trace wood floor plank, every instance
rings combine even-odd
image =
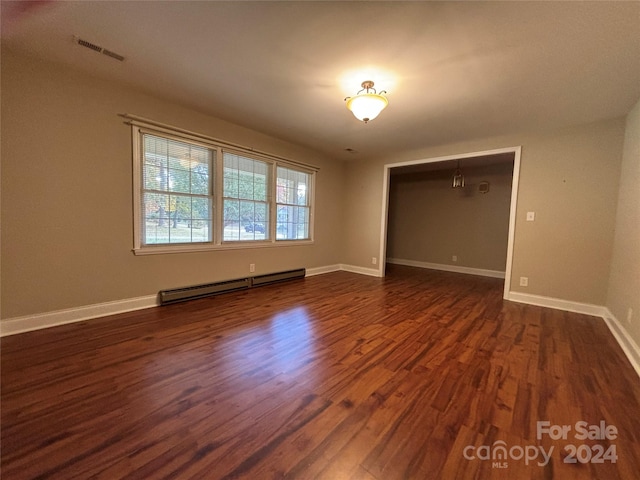
[[[7,337],[1,339],[1,475],[8,479],[270,479],[383,480],[406,479],[632,479],[640,470],[640,380],[601,318],[503,301],[503,280],[389,265],[387,278],[381,279],[339,272],[163,307],[138,311]],[[598,447],[615,448],[616,461],[566,463],[568,443],[582,448],[582,455],[593,456]],[[615,425],[619,435],[614,439],[575,439],[576,423]],[[537,434],[539,421],[571,428],[566,439]],[[544,465],[519,453],[551,451]],[[508,458],[501,463],[500,448],[505,446]]]

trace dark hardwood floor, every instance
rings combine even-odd
[[[340,272],[159,308],[149,309],[3,338],[1,344],[1,463],[3,479],[273,479],[277,478],[386,480],[401,479],[640,479],[640,381],[602,319],[502,301],[502,280],[391,266],[385,280]],[[552,439],[546,432],[538,438],[538,422],[547,422],[551,434],[568,425],[567,438]],[[609,438],[575,438],[582,432],[580,421],[596,436],[603,421]]]

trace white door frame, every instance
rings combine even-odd
[[[378,275],[383,278],[385,274],[387,239],[387,228],[389,196],[390,171],[393,168],[462,159],[507,153],[513,153],[514,157],[509,222],[508,241],[503,298],[507,299],[510,290],[515,230],[517,198],[518,194],[521,152],[521,146],[498,149],[435,157],[404,162],[385,164],[383,177],[382,196],[381,234]]]

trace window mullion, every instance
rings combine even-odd
[[[271,243],[275,243],[277,232],[276,228],[277,218],[277,205],[275,201],[276,197],[277,172],[276,169],[277,167],[275,162],[271,162],[268,169],[269,177],[267,196],[267,207],[269,215],[269,236]]]
[[[222,243],[224,227],[224,217],[223,212],[224,194],[223,190],[224,180],[224,160],[221,146],[215,149],[215,172],[213,180],[213,193],[214,197],[213,202],[214,207],[213,232],[213,241],[215,245],[221,245]]]

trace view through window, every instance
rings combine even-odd
[[[136,202],[139,207],[135,208],[134,252],[147,253],[214,248],[230,248],[246,243],[268,246],[279,243],[312,240],[312,194],[315,170],[262,155],[236,150],[228,150],[214,143],[148,130],[134,125],[134,175],[136,179],[134,191]]]

